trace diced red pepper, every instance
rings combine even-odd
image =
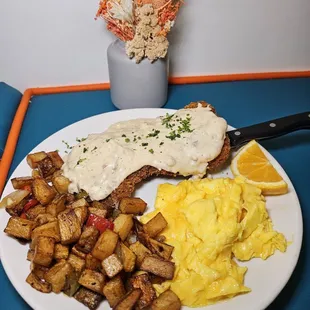
[[[114,228],[114,223],[110,221],[105,218],[98,216],[94,214],[90,214],[87,221],[86,226],[93,226],[95,227],[102,233],[107,229],[113,230]]]
[[[25,219],[27,219],[27,217],[26,213],[23,212],[20,216],[20,218]]]
[[[25,205],[23,208],[23,212],[26,212],[31,208],[35,206],[39,203],[36,199],[30,199]]]
[[[21,189],[29,191],[31,194],[32,190],[30,185],[26,185]]]

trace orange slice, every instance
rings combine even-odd
[[[257,142],[253,140],[243,147],[233,159],[231,165],[231,170],[235,177],[240,176],[246,179],[247,182],[256,186],[262,190],[262,194],[267,195],[277,195],[284,194],[288,192],[288,188],[287,184],[280,175],[270,162],[266,156]]]

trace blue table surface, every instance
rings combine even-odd
[[[233,82],[171,86],[168,101],[166,108],[180,108],[192,101],[204,100],[212,104],[217,110],[218,114],[224,117],[231,126],[240,127],[300,112],[310,111],[310,79],[304,78],[293,79]],[[262,143],[279,162],[292,180],[298,194],[302,207],[304,223],[304,236],[303,245],[298,264],[289,282],[268,310],[281,309],[305,309],[310,303],[310,264],[305,263],[310,261],[310,228],[307,224],[310,220],[310,203],[308,199],[310,168],[310,131],[301,131],[282,137]],[[109,91],[93,91],[88,92],[47,95],[33,97],[25,119],[10,173],[15,169],[17,165],[36,145],[56,131],[72,123],[94,115],[110,111],[116,110],[110,99]],[[0,293],[2,297],[0,304],[0,309],[29,309],[29,307],[14,289],[0,264]]]

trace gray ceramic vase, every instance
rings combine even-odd
[[[168,55],[165,59],[159,59],[152,64],[148,59],[144,59],[138,64],[136,64],[135,60],[130,58],[126,55],[124,42],[117,40],[108,46],[107,54],[111,92],[111,99],[114,105],[120,109],[143,108],[160,108],[167,102],[169,67],[169,59]]]

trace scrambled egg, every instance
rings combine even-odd
[[[142,217],[141,221],[145,223],[159,212],[161,212],[169,224],[162,234],[166,237],[166,243],[174,246],[173,259],[176,265],[176,270],[174,279],[155,286],[158,294],[170,288],[178,295],[183,305],[194,307],[203,306],[250,291],[244,284],[244,277],[247,267],[239,267],[233,257],[243,262],[255,257],[265,259],[274,254],[275,250],[286,251],[287,242],[283,234],[274,231],[272,223],[265,207],[265,199],[261,194],[261,190],[237,178],[233,180],[227,179],[184,181],[177,185],[163,184],[159,186],[155,206],[155,211]]]

